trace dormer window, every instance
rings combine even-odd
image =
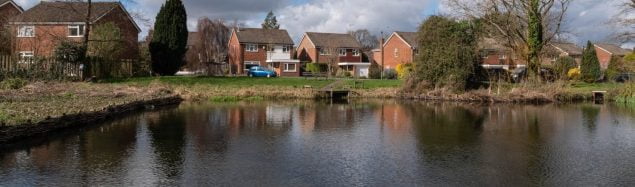
[[[255,44],[247,44],[245,47],[245,51],[250,52],[258,52],[258,46]]]
[[[32,25],[27,25],[25,26],[19,26],[18,29],[18,37],[35,37],[35,27]]]
[[[68,37],[83,37],[85,32],[85,28],[84,25],[69,25],[68,28]]]

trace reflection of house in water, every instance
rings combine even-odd
[[[382,104],[382,106],[375,111],[375,116],[381,125],[388,128],[395,130],[405,130],[409,129],[410,120],[412,119],[407,115],[407,111],[405,110],[404,105],[394,104]]]
[[[288,125],[292,123],[293,112],[293,108],[286,106],[279,106],[271,105],[266,107],[267,124],[268,124],[276,126],[282,125],[283,126]]]

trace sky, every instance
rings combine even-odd
[[[266,14],[270,11],[274,12],[282,29],[288,30],[292,38],[298,42],[304,32],[332,32],[339,33],[359,29],[367,29],[378,36],[382,31],[386,35],[394,31],[415,31],[420,23],[428,16],[438,14],[446,14],[452,11],[443,5],[442,0],[183,0],[188,14],[188,28],[195,32],[197,19],[204,17],[224,20],[228,22],[238,21],[248,27],[259,27]],[[595,42],[605,42],[610,39],[614,29],[607,24],[619,9],[618,5],[622,0],[573,0],[566,18],[565,28],[571,33],[571,40],[576,43],[582,44],[589,40]],[[148,19],[153,20],[165,0],[124,0],[125,7],[130,11],[139,13]],[[39,0],[14,0],[26,9],[40,2]],[[144,31],[141,38],[146,34],[152,23],[139,22]],[[626,47],[631,47],[634,45],[629,43]]]

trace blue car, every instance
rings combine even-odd
[[[276,72],[265,68],[260,66],[254,66],[249,69],[248,73],[247,73],[249,77],[277,77],[277,73]]]

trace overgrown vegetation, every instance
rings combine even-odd
[[[19,89],[27,85],[28,82],[25,80],[18,78],[8,78],[10,79],[2,80],[0,82],[0,89]]]
[[[415,62],[415,69],[414,74],[410,78],[407,85],[410,88],[418,90],[430,88],[448,87],[454,90],[466,90],[470,77],[474,75],[477,67],[477,60],[476,56],[477,46],[477,34],[473,23],[466,21],[457,21],[446,17],[438,16],[431,16],[423,23],[419,29],[419,55]]]
[[[567,56],[563,56],[565,57],[559,57],[555,62],[553,65],[553,69],[558,79],[564,79],[568,78],[568,74],[570,70],[576,68],[577,66],[576,62],[574,58]]]

